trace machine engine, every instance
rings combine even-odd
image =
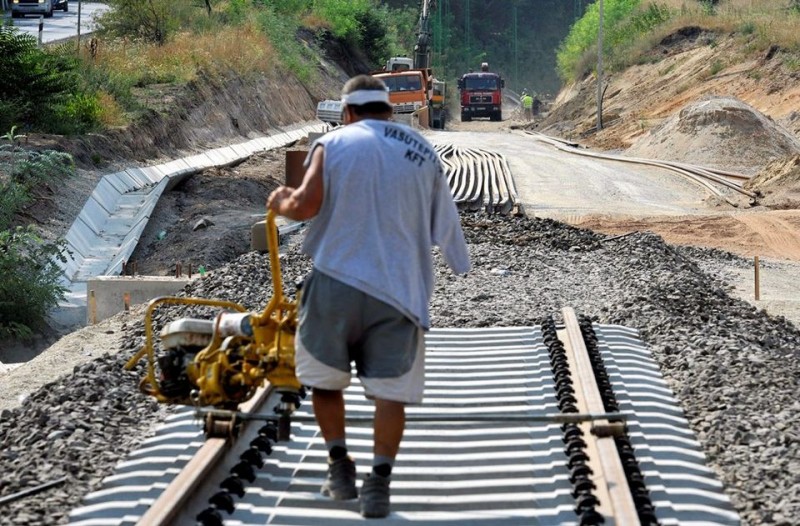
[[[298,300],[290,301],[284,296],[278,254],[278,242],[273,213],[269,212],[266,222],[274,295],[262,313],[250,313],[242,306],[229,301],[193,298],[162,297],[150,301],[145,316],[146,345],[125,366],[130,370],[145,354],[148,359],[147,374],[140,383],[140,389],[160,402],[176,404],[186,404],[231,409],[252,397],[256,390],[267,382],[277,391],[285,393],[300,393],[301,386],[295,375],[294,340],[297,324],[296,315]],[[205,305],[225,309],[212,320],[185,318],[168,323],[160,333],[160,352],[157,359],[153,340],[152,315],[154,308],[164,304]]]

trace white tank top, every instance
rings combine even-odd
[[[430,143],[410,127],[393,122],[369,119],[345,126],[324,135],[312,145],[306,164],[318,146],[324,146],[324,195],[320,211],[311,224],[303,245],[303,251],[312,258],[316,269],[392,305],[425,330],[430,327],[428,307],[434,284],[432,246],[439,246],[448,265],[457,273],[468,272],[470,264],[460,220],[438,156]]]

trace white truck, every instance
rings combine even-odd
[[[68,0],[11,0],[11,12],[12,18],[17,18],[25,16],[27,14],[40,14],[47,18],[52,17],[55,10],[59,10],[64,12],[68,12]]]

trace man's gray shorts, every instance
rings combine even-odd
[[[296,338],[296,370],[299,380],[306,386],[329,390],[342,390],[351,384],[351,362],[355,362],[356,370],[367,397],[409,403],[421,403],[424,386],[424,332],[399,311],[388,304],[315,270],[305,281],[301,298],[299,322]]]

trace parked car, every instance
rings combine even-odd
[[[54,10],[60,10],[64,12],[68,12],[68,0],[12,0],[11,8],[12,17],[16,18],[21,17],[27,14],[41,14],[47,17],[52,17]]]

